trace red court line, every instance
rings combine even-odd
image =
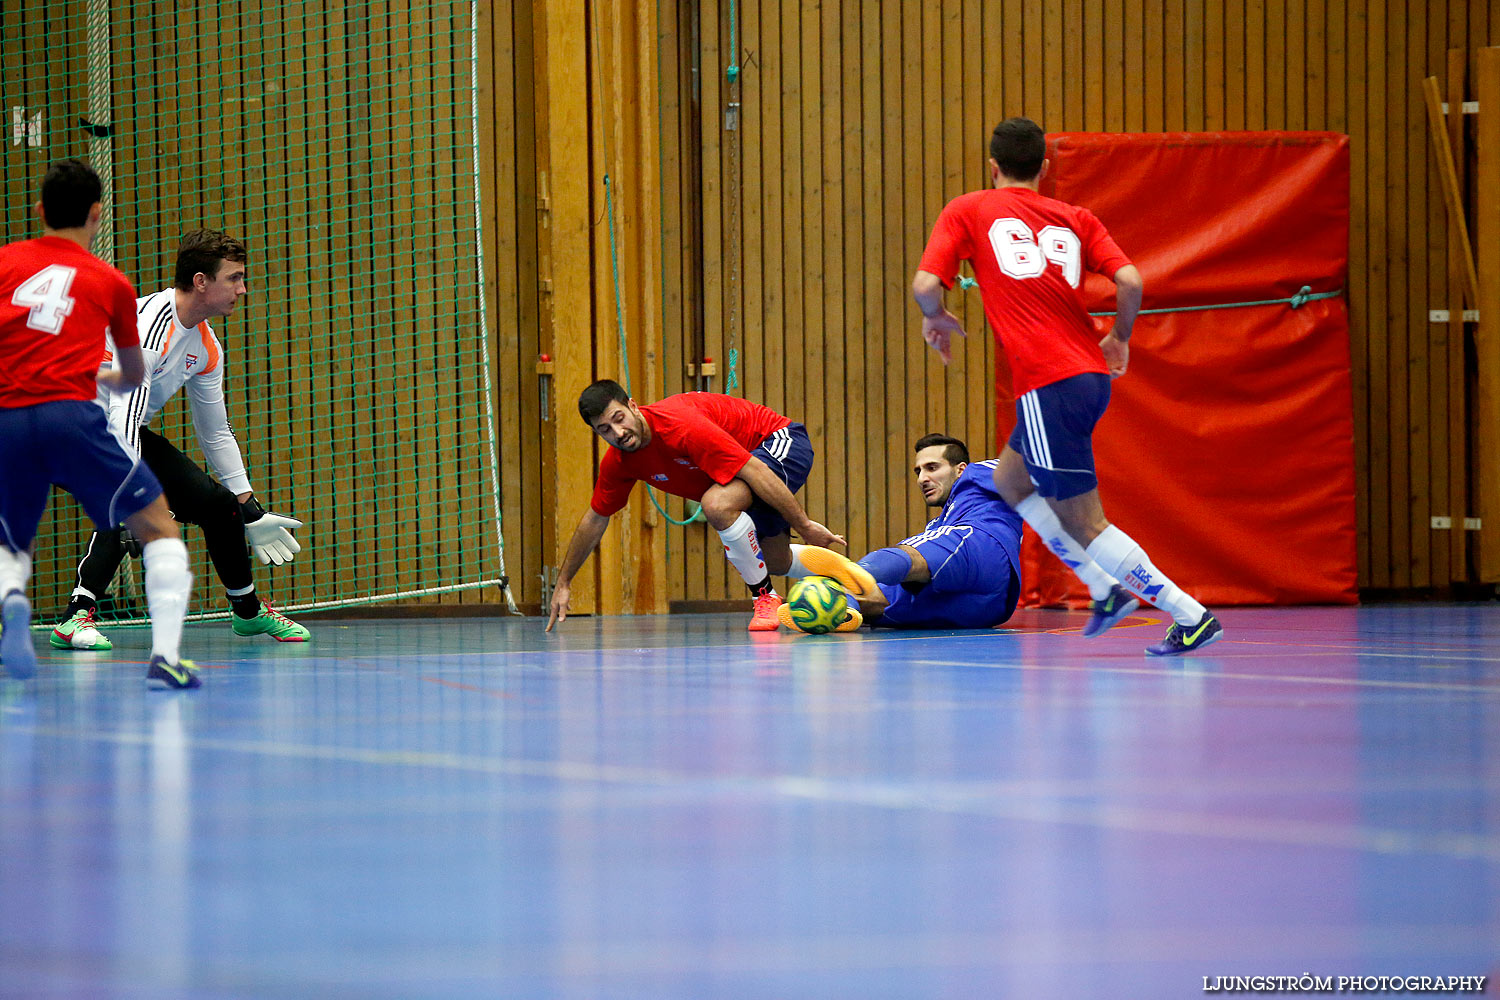
[[[503,699],[513,699],[514,695],[504,691],[476,686],[459,682],[451,681],[436,677],[422,676],[418,680],[443,686]]]

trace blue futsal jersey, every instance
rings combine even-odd
[[[1020,551],[1022,520],[994,489],[993,472],[997,460],[971,463],[955,482],[941,513],[919,534],[902,541],[922,554],[932,575],[929,584],[910,589],[905,585],[880,585],[888,604],[875,624],[887,628],[988,628],[1004,622],[1014,611],[1020,592]]]
[[[1000,496],[995,487],[993,473],[998,461],[993,459],[969,464],[955,482],[940,515],[928,523],[927,532],[946,525],[972,525],[1007,541],[1018,540],[1021,535],[1021,518]]]

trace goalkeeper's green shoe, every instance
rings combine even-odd
[[[55,627],[49,637],[50,644],[53,648],[92,651],[106,651],[112,649],[112,643],[98,631],[94,610],[81,609]]]
[[[233,631],[239,636],[269,635],[281,642],[305,642],[311,637],[308,630],[279,612],[263,601],[260,613],[253,618],[246,619],[232,613],[231,618]]]

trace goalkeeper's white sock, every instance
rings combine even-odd
[[[742,577],[747,585],[753,588],[767,580],[768,573],[753,521],[747,513],[742,512],[729,527],[718,532],[729,560]]]
[[[1191,627],[1201,620],[1206,610],[1200,603],[1184,592],[1170,579],[1153,565],[1144,551],[1132,538],[1111,524],[1087,548],[1089,555],[1110,571],[1131,592],[1171,614],[1177,624]]]
[[[18,552],[0,543],[0,600],[14,591],[25,594],[31,568],[31,559],[28,553]]]
[[[181,637],[186,610],[189,602],[192,580],[187,550],[180,538],[164,538],[147,543],[142,551],[145,568],[145,587],[152,628],[152,654],[162,656],[173,665],[179,662]]]
[[[1092,600],[1105,600],[1117,580],[1098,564],[1063,528],[1060,521],[1046,500],[1037,493],[1033,493],[1014,508],[1019,516],[1037,532],[1043,542],[1087,587]]]

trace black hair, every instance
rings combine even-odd
[[[90,166],[75,157],[54,162],[49,168],[42,183],[41,199],[44,221],[49,228],[57,230],[77,228],[86,224],[91,206],[102,201],[102,183],[98,175]]]
[[[174,279],[175,287],[185,291],[192,289],[194,276],[201,272],[211,279],[216,277],[223,260],[245,263],[248,257],[244,243],[218,230],[200,229],[188,233],[181,240],[176,261]]]
[[[579,413],[583,420],[592,427],[595,420],[599,418],[609,406],[611,402],[628,403],[631,397],[620,384],[611,379],[601,379],[588,386],[580,395],[578,402]]]
[[[989,151],[1003,175],[1012,180],[1021,181],[1031,181],[1040,174],[1046,151],[1045,135],[1040,126],[1028,118],[1014,117],[1003,121],[995,127],[990,140]]]
[[[940,445],[945,446],[944,457],[949,463],[955,466],[969,462],[969,453],[965,444],[962,440],[946,435],[935,433],[930,433],[919,439],[914,446],[914,452],[918,453],[927,448]]]

